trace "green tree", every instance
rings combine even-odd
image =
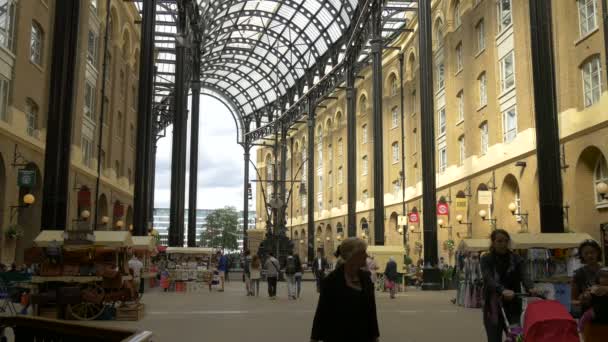
[[[227,207],[215,210],[208,215],[206,219],[206,229],[201,234],[201,245],[205,247],[220,248],[230,250],[234,250],[238,249],[237,237],[238,235],[238,213],[234,207]]]

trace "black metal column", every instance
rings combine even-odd
[[[404,54],[400,52],[399,57],[399,64],[400,74],[399,78],[400,86],[400,104],[401,124],[400,122],[401,130],[401,178],[400,176],[402,195],[402,216],[407,216],[405,198],[406,179],[405,158],[406,153],[405,150],[406,149],[405,142],[405,99],[403,82],[404,80]],[[403,242],[404,246],[407,246],[407,235],[408,229],[407,225],[402,227]]]
[[[175,99],[173,129],[171,187],[170,219],[169,234],[169,246],[179,247],[183,246],[184,236],[184,217],[185,187],[186,153],[187,117],[186,104],[187,100],[186,93],[186,81],[185,72],[186,55],[185,47],[178,45],[176,50]]]
[[[152,228],[154,220],[154,209],[155,193],[156,157],[157,148],[156,141],[156,133],[155,129],[151,129],[152,135],[152,143],[149,164],[150,162],[150,184],[148,184],[149,189],[148,192],[148,202],[147,221],[149,224],[148,228]],[[153,127],[157,127],[154,119],[153,121]]]
[[[133,223],[134,229],[134,234],[139,236],[146,235],[149,215],[151,196],[151,187],[154,187],[151,167],[152,150],[151,146],[154,139],[151,127],[154,121],[152,106],[153,99],[154,65],[154,37],[156,9],[156,0],[143,2],[140,60],[138,95],[137,137],[135,158],[134,211]]]
[[[419,33],[420,55],[420,82],[421,120],[421,150],[423,206],[424,259],[423,290],[438,290],[440,286],[440,272],[436,266],[438,261],[436,203],[435,144],[434,117],[433,67],[432,44],[431,1],[419,1]]]
[[[286,197],[287,161],[287,129],[283,128],[281,132],[280,153],[280,171],[279,178],[280,182],[279,186],[280,202],[281,205],[279,209],[279,219],[277,223],[278,227],[278,233],[283,234],[286,229],[286,221],[285,217],[286,211]]]
[[[557,101],[555,81],[555,72],[553,48],[551,0],[530,0],[531,43],[535,106],[535,114],[537,149],[541,233],[564,232],[563,199],[557,106]]]
[[[198,73],[199,67],[195,57],[194,78],[196,81],[191,88],[192,89],[191,110],[191,132],[190,155],[189,192],[188,230],[187,239],[187,243],[188,247],[196,247],[196,220],[197,198],[197,184],[198,162],[199,130],[200,92],[200,84],[198,81]]]
[[[54,24],[53,50],[52,52],[50,90],[47,127],[45,158],[42,206],[41,229],[54,230],[65,230],[67,226],[68,199],[70,192],[69,180],[70,160],[70,155],[72,140],[72,124],[74,100],[74,83],[76,65],[81,1],[77,0],[56,1]]]
[[[243,249],[248,251],[248,237],[247,233],[248,227],[249,205],[249,173],[250,151],[250,146],[246,144],[243,145],[244,151],[244,186],[243,209],[243,220],[244,224],[243,231]]]
[[[314,209],[315,189],[314,185],[315,181],[314,163],[315,161],[314,155],[315,143],[314,127],[315,129],[315,110],[316,106],[313,99],[309,99],[308,106],[308,120],[307,124],[308,128],[308,144],[307,151],[308,155],[307,162],[307,179],[308,187],[307,208],[308,216],[307,227],[308,261],[310,264],[313,260],[315,255],[314,249],[315,233]]]
[[[357,130],[356,125],[356,103],[357,92],[355,86],[355,76],[352,64],[348,69],[346,77],[347,125],[347,206],[347,231],[349,237],[355,237],[357,228],[356,215],[357,189],[357,145],[356,134]]]
[[[373,110],[373,129],[374,171],[373,175],[374,199],[374,245],[384,245],[384,189],[383,156],[383,120],[382,103],[383,91],[382,68],[382,56],[383,42],[381,29],[382,29],[381,3],[377,0],[372,11],[372,37],[371,46],[372,54]]]

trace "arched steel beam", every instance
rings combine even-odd
[[[226,95],[221,89],[219,89],[213,85],[206,82],[200,82],[201,88],[201,94],[212,97],[219,101],[227,107],[230,113],[234,120],[237,131],[237,143],[245,143],[244,133],[248,130],[243,120],[242,113],[239,108],[234,102],[231,96]],[[205,92],[205,90],[212,91],[210,92]]]
[[[248,105],[252,107],[253,101],[251,97],[238,82],[232,80],[226,77],[218,75],[212,74],[207,74],[201,73],[201,79],[205,79],[207,83],[214,84],[208,81],[212,80],[223,81],[227,83],[232,87],[233,87],[243,95],[246,99],[248,103],[244,104],[238,103],[242,106]],[[219,89],[223,89],[216,84],[215,86]],[[224,92],[228,92],[228,89],[224,89]],[[236,94],[232,96],[236,99]]]
[[[248,50],[235,48],[229,48],[222,51],[214,52],[209,53],[208,56],[213,56],[212,58],[208,58],[203,60],[203,64],[208,61],[212,61],[219,58],[226,58],[226,56],[232,56],[229,58],[235,58],[231,55],[237,55],[246,56],[249,58],[254,58],[261,63],[267,64],[267,67],[272,70],[277,68],[277,64],[270,64],[265,56],[260,55],[257,51]],[[283,66],[287,71],[285,74],[279,73],[285,81],[285,84],[287,84],[287,88],[292,87],[286,79],[286,75],[291,75],[295,83],[299,78],[303,76],[304,72],[302,68],[301,70],[302,75],[297,74],[297,69],[294,69],[290,62],[286,58],[284,55],[277,55],[272,49],[272,54],[277,60],[281,62]],[[204,64],[201,68],[204,69]]]
[[[222,57],[215,59],[211,60],[207,60],[208,66],[219,65],[236,64],[245,66],[251,69],[255,69],[263,71],[262,76],[270,82],[273,86],[278,87],[278,84],[271,73],[267,73],[264,69],[258,68],[261,63],[265,65],[265,61],[257,58],[258,55],[254,55],[245,60],[231,57]],[[280,78],[280,83],[287,89],[290,87],[284,78]],[[254,64],[250,59],[254,59],[258,64]],[[275,67],[266,66],[272,71]],[[274,72],[275,75],[281,75],[278,73]]]
[[[247,19],[244,17],[257,18],[264,18],[271,21],[265,27],[256,25],[250,23],[246,24],[237,24],[229,26],[234,27],[238,25],[251,25],[260,27],[265,34],[269,32],[274,32],[284,37],[283,32],[274,31],[273,28],[283,25],[283,30],[287,27],[303,37],[303,40],[313,48],[315,53],[315,58],[321,54],[316,47],[315,42],[319,39],[323,38],[328,48],[333,43],[329,34],[326,30],[326,27],[320,22],[318,18],[307,10],[305,5],[301,7],[306,11],[300,11],[309,21],[309,25],[313,23],[319,34],[317,37],[310,37],[305,29],[308,27],[301,27],[297,25],[290,19],[284,17],[277,14],[258,10],[245,10],[241,12],[235,12],[215,18],[214,23],[217,23],[211,27],[209,34],[212,35],[218,31],[226,32],[222,26],[224,23],[224,18],[236,22],[241,19]],[[344,30],[347,26],[342,22],[340,26]],[[276,22],[280,24],[279,26]]]
[[[246,40],[254,42],[255,47],[265,46],[268,51],[277,49],[277,47],[270,45],[262,39],[253,39],[246,37],[239,37],[237,38],[229,36],[234,32],[238,32],[247,31],[259,33],[269,36],[275,39],[275,45],[277,41],[288,48],[287,52],[291,52],[300,64],[305,65],[301,62],[304,58],[304,54],[297,49],[296,44],[297,40],[293,42],[290,41],[285,37],[271,30],[267,30],[263,27],[250,24],[238,24],[229,27],[221,29],[213,43],[209,43],[204,46],[204,50],[213,50],[214,47],[225,45],[229,43],[242,43]],[[311,49],[315,58],[319,57],[319,53],[310,40],[306,37],[303,41],[307,47]],[[306,64],[303,68],[309,68]]]
[[[252,96],[252,100],[255,100],[257,97],[262,96],[264,103],[267,104],[270,102],[267,96],[268,91],[272,90],[265,91],[258,83],[262,80],[257,80],[253,79],[250,75],[240,70],[228,67],[216,66],[205,69],[205,75],[213,74],[212,70],[213,71],[224,71],[229,73],[233,73],[241,77],[241,79],[245,79],[252,85],[249,87],[254,87],[257,92],[257,96]],[[246,88],[246,92],[249,88]]]
[[[260,11],[258,10],[245,10],[238,12],[226,13],[232,7],[239,4],[247,3],[250,0],[232,0],[230,5],[220,9],[215,7],[212,15],[215,20],[222,18],[224,16],[232,14],[239,14],[254,11]],[[271,0],[268,2],[275,2],[283,6],[287,6],[294,10],[300,9],[299,13],[302,9],[306,10],[302,13],[309,19],[315,18],[317,13],[311,13],[307,7],[301,6],[301,2],[293,0],[289,0],[275,1]],[[333,6],[331,2],[322,2],[321,5],[330,12],[338,22],[339,24],[347,26],[347,24],[340,15],[341,9]],[[354,11],[349,2],[345,1],[340,1],[349,16]],[[275,13],[264,12],[270,14],[273,16],[283,18],[291,21],[291,18],[286,18]],[[320,24],[318,27],[322,27]]]

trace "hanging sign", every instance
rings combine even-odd
[[[478,204],[483,205],[492,205],[492,193],[491,191],[483,190],[479,190],[478,193]]]
[[[455,202],[454,200],[455,205],[454,209],[456,212],[464,215],[467,211],[468,201],[467,197],[463,198],[456,197]]]
[[[449,207],[448,203],[442,202],[441,202],[437,204],[437,215],[440,216],[448,215],[449,211]]]
[[[36,186],[36,170],[20,169],[18,171],[18,187],[32,188]]]
[[[400,226],[404,226],[408,225],[408,217],[406,216],[398,216],[398,225]]]
[[[409,215],[409,222],[412,223],[419,223],[419,214],[416,212],[411,212]]]

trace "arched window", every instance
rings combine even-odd
[[[398,87],[399,87],[397,78],[395,74],[391,74],[389,80],[391,88],[391,96],[396,96],[398,93]]]
[[[606,195],[602,195],[598,193],[597,188],[598,184],[603,183],[608,184],[608,168],[606,160],[601,154],[596,163],[594,174],[594,187],[596,202],[598,204],[604,204],[608,203],[608,198]]]
[[[39,112],[38,106],[33,100],[27,99],[26,103],[26,107],[25,114],[26,112],[27,129],[27,133],[29,136],[36,137],[38,128],[38,110]]]
[[[359,103],[360,113],[363,114],[367,112],[367,99],[364,95],[362,96],[361,97]]]
[[[32,22],[31,30],[30,51],[30,61],[37,65],[42,65],[43,47],[43,32],[39,24],[35,22]]]
[[[455,5],[454,6],[454,23],[456,28],[460,27],[462,23],[461,18],[460,1],[456,1]]]
[[[367,156],[363,156],[362,159],[361,174],[363,175],[367,175],[368,173],[368,158]]]
[[[443,46],[443,23],[441,19],[437,19],[435,26],[435,31],[436,33],[435,38],[437,43],[436,46],[439,47]]]
[[[392,163],[394,164],[398,162],[399,162],[399,143],[397,142],[393,142],[392,145]]]

